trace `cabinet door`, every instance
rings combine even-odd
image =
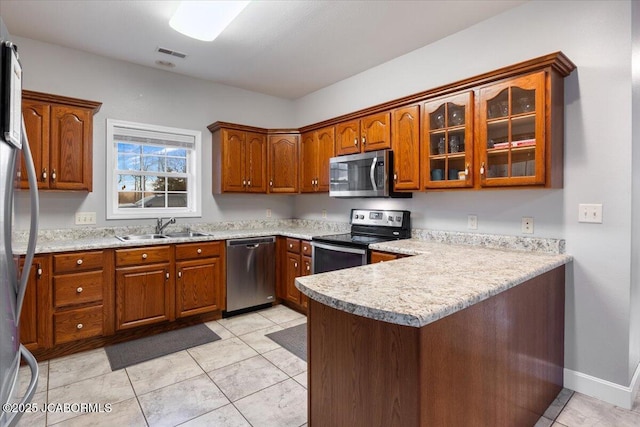
[[[286,299],[297,304],[300,304],[300,292],[295,286],[295,278],[301,276],[302,267],[301,264],[301,258],[299,254],[287,252],[287,256],[286,275],[287,278],[286,283]]]
[[[392,141],[394,169],[393,173],[394,185],[394,190],[420,190],[420,138],[419,105],[412,106],[398,109],[393,111],[393,128]]]
[[[29,277],[28,281],[20,318],[20,341],[28,349],[32,351],[49,347],[51,340],[51,314],[49,308],[50,295],[49,290],[49,269],[48,258],[43,256],[36,256],[28,273]],[[20,262],[20,268],[22,269],[24,261],[23,257]]]
[[[362,145],[362,151],[373,151],[391,148],[391,113],[381,113],[362,118],[360,126],[360,137]]]
[[[360,152],[360,124],[359,120],[354,120],[352,121],[340,123],[335,126],[335,139],[336,155],[341,155],[352,154]]]
[[[546,136],[545,131],[545,71],[508,80],[480,89],[480,96],[478,144],[480,151],[480,185],[487,186],[536,185],[545,183]]]
[[[318,159],[317,163],[316,192],[328,192],[330,183],[330,171],[329,162],[330,158],[335,156],[335,128],[333,126],[321,129],[316,132],[316,138],[318,146],[317,153]]]
[[[267,144],[265,135],[254,133],[246,133],[245,153],[246,159],[245,158],[246,175],[247,179],[246,186],[248,192],[265,193],[267,188],[266,178],[267,174],[266,162],[267,156]]]
[[[222,269],[220,258],[215,257],[199,260],[176,262],[176,269],[177,272],[176,287],[177,317],[182,317],[209,312],[221,309]]]
[[[306,276],[311,274],[312,266],[312,258],[308,256],[302,256],[302,269],[301,276]],[[300,292],[300,304],[305,310],[308,309],[308,297],[304,294]]]
[[[301,167],[301,192],[305,193],[314,192],[316,191],[316,185],[315,183],[318,176],[318,148],[319,148],[315,132],[310,132],[301,135],[301,150],[300,148],[301,157],[300,161]]]
[[[372,251],[370,257],[370,262],[371,264],[388,261],[394,260],[398,258],[399,257],[395,254],[389,253],[384,252]]]
[[[169,263],[140,267],[120,268],[116,270],[116,328],[120,330],[174,319],[173,312],[174,302],[172,289],[174,285],[169,272]]]
[[[62,190],[81,190],[92,191],[92,115],[90,111],[84,109],[53,105],[51,111],[50,158],[51,171],[50,176],[50,188]]]
[[[269,168],[270,172],[269,193],[298,193],[298,186],[299,136],[297,135],[273,135],[269,137]]]
[[[426,189],[469,187],[473,186],[472,172],[474,168],[473,161],[473,92],[465,92],[460,94],[434,100],[425,104],[422,123],[423,132],[421,145],[422,157],[423,184]]]
[[[50,105],[28,100],[24,100],[22,104],[22,111],[27,135],[38,181],[38,189],[44,189],[49,187],[49,145],[50,121]],[[20,188],[26,189],[29,188],[25,162],[24,157],[21,155]]]
[[[222,192],[244,192],[246,188],[246,182],[247,178],[245,168],[246,164],[245,153],[245,132],[241,131],[222,129],[222,150],[223,154],[222,163]]]

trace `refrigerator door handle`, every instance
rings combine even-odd
[[[29,277],[29,272],[33,261],[37,239],[39,208],[39,202],[37,186],[37,179],[32,156],[28,142],[24,118],[22,118],[22,142],[23,144],[22,151],[25,157],[25,161],[29,185],[29,191],[31,207],[30,208],[30,228],[26,254],[19,285],[17,297],[17,308],[16,317],[18,324],[19,322],[23,302]]]
[[[31,373],[31,379],[24,396],[19,403],[17,407],[21,407],[31,401],[35,393],[37,385],[39,372],[39,367],[34,356],[21,344],[20,347],[20,351],[22,356],[29,366]],[[22,412],[18,411],[13,413],[11,417],[8,420],[7,427],[14,427],[18,422],[22,416]]]

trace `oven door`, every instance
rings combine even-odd
[[[312,242],[313,273],[319,273],[359,266],[367,264],[367,248],[359,248],[316,242]]]

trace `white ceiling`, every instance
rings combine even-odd
[[[167,22],[178,5],[178,1],[62,1],[0,0],[0,14],[11,34],[55,44],[135,63],[289,99],[298,98],[445,37],[525,2],[527,0],[323,1],[253,1],[214,42],[204,42],[191,39],[172,30]],[[156,52],[158,46],[188,54],[185,60]],[[167,68],[154,64],[158,60],[172,61],[176,67]]]

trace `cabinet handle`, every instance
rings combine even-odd
[[[148,257],[149,256],[145,253],[142,254],[142,259],[147,259]]]
[[[295,269],[296,268],[298,267],[298,263],[296,261],[294,264]]]
[[[81,293],[83,292],[83,288],[82,287],[78,287],[76,290],[77,293]]]
[[[200,248],[198,248],[196,252],[198,253],[196,254],[201,254],[202,253],[202,249]]]
[[[76,265],[81,265],[83,264],[83,260],[82,259],[78,259],[76,263],[78,264]]]
[[[182,278],[182,273],[180,270],[177,275],[178,275],[178,278]]]
[[[273,187],[273,180],[270,180],[270,186]]]
[[[168,272],[166,272],[166,280],[169,280],[170,276]]]
[[[356,138],[354,138],[354,146],[358,147],[356,146],[358,146],[358,139]]]
[[[246,180],[243,180],[242,185],[243,183],[243,187],[246,186]]]
[[[482,162],[480,170],[480,174],[483,175],[484,175],[485,171],[485,164],[486,163]]]
[[[306,268],[307,271],[310,271],[310,265],[307,265]]]
[[[79,330],[83,328],[83,324],[82,323],[78,323],[80,324],[77,324],[76,328]]]
[[[251,186],[251,182],[249,179],[247,182],[247,186],[251,187],[249,186]]]
[[[37,278],[41,278],[43,273],[43,268],[42,270],[41,264],[38,263],[37,266],[36,275],[37,273]]]
[[[364,136],[363,135],[362,140],[363,145],[366,145],[366,137]]]
[[[394,174],[393,180],[394,178],[394,182],[396,182],[397,184],[398,175],[396,171]]]
[[[54,182],[55,181],[57,177],[56,172],[56,171],[54,168],[52,171],[51,178]]]
[[[42,175],[41,177],[42,181],[46,181],[47,179],[47,168],[45,168],[47,167],[43,168]]]
[[[467,163],[465,169],[464,173],[466,177],[467,176],[469,175],[469,167],[470,167],[469,163]]]

